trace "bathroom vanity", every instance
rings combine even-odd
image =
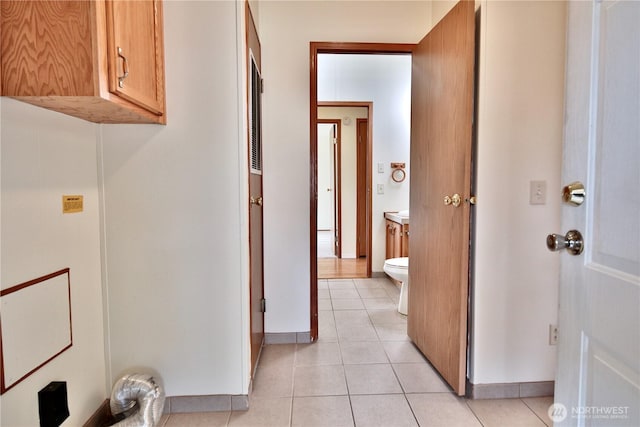
[[[404,257],[409,257],[409,216],[401,215],[397,212],[385,212],[384,216],[386,223],[386,246],[385,259]]]

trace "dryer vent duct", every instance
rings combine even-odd
[[[163,389],[157,384],[152,376],[145,374],[128,374],[119,379],[115,384],[111,393],[110,406],[112,415],[116,416],[122,414],[127,417],[113,425],[119,427],[155,427],[159,422],[163,412],[165,397]]]

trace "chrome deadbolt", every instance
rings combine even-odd
[[[564,236],[557,234],[549,234],[546,241],[548,249],[554,252],[566,249],[572,255],[578,255],[582,253],[583,249],[583,238],[580,232],[576,230],[570,230]]]

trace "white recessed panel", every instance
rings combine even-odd
[[[68,269],[4,290],[0,299],[0,324],[2,339],[2,357],[3,361],[2,384],[2,392],[4,392],[71,346],[72,342],[70,300],[69,270]]]

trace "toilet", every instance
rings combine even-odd
[[[398,312],[404,315],[407,315],[408,298],[408,265],[409,257],[401,257],[399,258],[386,259],[383,268],[384,272],[394,279],[401,282],[401,286],[400,297],[398,307]]]

